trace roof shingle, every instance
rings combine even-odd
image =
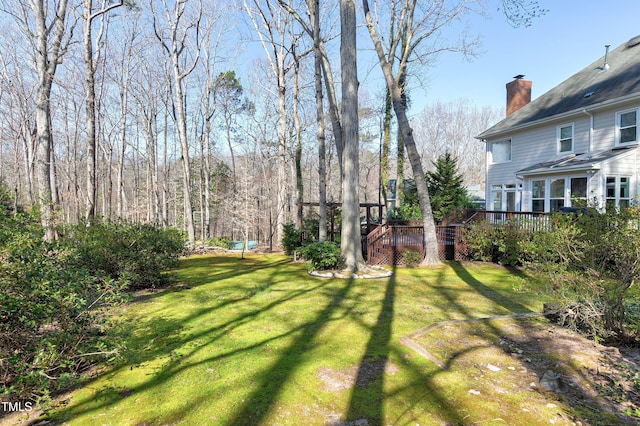
[[[610,67],[604,70],[604,56],[512,114],[508,117],[481,133],[477,138],[482,139],[503,133],[514,127],[522,127],[554,116],[584,109],[605,102],[635,94],[640,95],[640,38],[636,37],[609,52],[607,59]],[[638,43],[633,42],[638,39]]]

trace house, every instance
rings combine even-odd
[[[608,45],[604,56],[531,102],[531,82],[518,75],[507,86],[507,117],[476,137],[486,143],[487,157],[486,188],[487,210],[548,212],[575,205],[577,200],[584,202],[596,202],[599,208],[623,208],[630,205],[640,193],[640,160],[638,124],[640,120],[640,35],[609,52]]]

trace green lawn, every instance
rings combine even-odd
[[[176,273],[180,285],[161,292],[142,295],[118,311],[126,362],[108,369],[70,394],[67,406],[52,412],[55,420],[73,425],[162,425],[173,424],[200,425],[289,425],[357,424],[369,424],[417,425],[474,424],[548,424],[552,417],[571,408],[538,392],[514,390],[505,395],[490,395],[492,386],[473,382],[474,365],[462,362],[472,356],[479,365],[484,357],[497,363],[496,346],[487,352],[481,343],[454,354],[436,351],[450,367],[446,371],[398,342],[401,337],[437,321],[474,319],[516,313],[541,312],[543,302],[532,281],[520,273],[492,265],[452,263],[429,269],[397,269],[391,278],[371,280],[326,279],[309,277],[306,264],[294,263],[280,255],[250,255],[243,261],[236,255],[196,256],[182,261]],[[530,410],[521,410],[523,401],[532,406]],[[438,336],[446,342],[448,335]]]

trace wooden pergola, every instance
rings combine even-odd
[[[379,223],[372,220],[372,211],[378,210],[378,219],[380,220],[383,216],[383,204],[375,203],[360,203],[359,207],[366,210],[366,227],[362,235],[368,235]],[[336,210],[343,205],[342,203],[328,202],[326,204],[330,227],[327,231],[329,240],[335,241],[336,230],[335,226]],[[303,207],[319,207],[319,202],[303,202],[298,204],[299,213],[297,220],[300,221],[303,216]],[[298,223],[298,228],[301,228],[302,224]]]

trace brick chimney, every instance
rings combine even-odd
[[[524,75],[516,75],[514,80],[506,84],[507,93],[506,116],[508,117],[514,112],[531,102],[531,94],[532,82],[523,79]]]

